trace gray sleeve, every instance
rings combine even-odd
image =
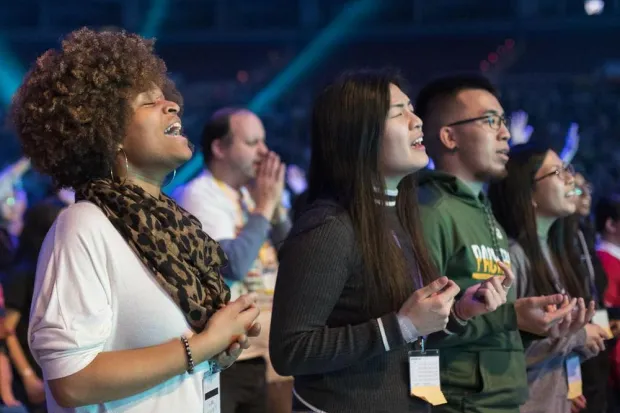
[[[551,355],[567,356],[573,352],[578,352],[583,359],[591,358],[593,354],[588,351],[584,346],[587,338],[585,329],[581,329],[576,333],[567,337],[557,338],[547,338],[531,342],[525,351],[527,365],[531,366],[548,359]]]
[[[587,340],[587,333],[584,327],[583,332],[583,339],[579,342],[575,344],[577,344],[573,350],[573,351],[579,355],[582,361],[587,360],[599,354],[598,351],[594,352],[586,346]]]
[[[273,226],[271,230],[271,240],[276,249],[278,250],[288,235],[291,229],[292,225],[290,218],[287,217],[284,221],[278,224]]]
[[[228,257],[229,263],[224,272],[224,277],[230,280],[239,281],[244,279],[258,256],[260,248],[261,248],[268,236],[270,228],[270,222],[261,215],[256,215],[252,214],[248,218],[247,222],[240,234],[234,239],[229,239],[217,240]]]
[[[529,272],[530,274],[530,263],[522,247],[515,240],[510,240],[509,250],[511,261],[511,268],[515,276],[517,298],[522,298],[527,296],[530,285]]]
[[[586,335],[585,328],[570,336],[559,338],[544,338],[530,341],[525,352],[527,365],[531,366],[543,361],[554,355],[561,355],[566,356],[572,352],[578,352],[584,358],[592,357],[584,347],[586,340]],[[511,265],[516,278],[517,292],[518,298],[520,298],[533,295],[531,290],[530,267],[529,261],[522,247],[515,241],[511,241],[509,248],[511,259]]]

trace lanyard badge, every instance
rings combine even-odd
[[[604,329],[608,335],[609,338],[614,337],[610,325],[609,316],[607,310],[608,309],[598,309],[595,313],[591,321],[594,324],[598,325]]]
[[[570,356],[566,361],[566,368],[568,383],[568,399],[572,400],[582,395],[582,380],[580,364],[580,360],[579,356]]]
[[[434,406],[441,405],[447,403],[446,399],[441,390],[439,350],[429,350],[425,349],[425,344],[426,338],[420,339],[420,350],[409,352],[410,390],[410,395],[423,400]]]
[[[220,385],[219,381],[220,381],[219,373],[212,373],[206,372],[203,379],[203,390],[204,396],[203,409],[203,413],[220,413],[221,408],[220,401],[220,391],[219,389]]]

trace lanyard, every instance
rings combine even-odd
[[[580,244],[586,263],[589,275],[589,282],[592,295],[594,300],[598,303],[599,295],[595,282],[595,273],[594,269],[592,265],[592,259],[583,233],[580,229],[577,234]]]
[[[415,274],[411,275],[415,290],[419,289],[423,287],[423,282],[421,274],[421,270],[417,264],[417,260],[415,260]],[[404,254],[401,244],[394,230],[391,230],[392,234],[396,244],[401,250]],[[412,251],[414,259],[415,259],[415,252],[412,245]]]
[[[422,336],[419,340],[420,349],[421,353],[425,353],[425,346],[427,338],[427,336]]]
[[[497,260],[502,261],[504,260],[501,254],[501,250],[499,245],[499,241],[497,235],[498,228],[493,214],[489,206],[485,201],[481,201],[484,209],[487,220],[487,226],[490,232],[492,242],[492,246],[497,256]]]
[[[423,287],[423,282],[420,269],[416,261],[415,274],[416,275],[412,274],[412,280],[414,285],[414,289],[416,290]],[[422,353],[425,353],[425,347],[427,336],[421,336],[417,341],[418,344]],[[392,234],[396,244],[402,251],[402,247],[400,242],[395,232],[392,229]],[[415,257],[415,251],[411,251],[414,253]]]

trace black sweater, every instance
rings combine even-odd
[[[316,201],[299,217],[279,254],[280,265],[274,300],[270,340],[270,355],[275,370],[282,375],[295,377],[295,391],[299,397],[317,409],[331,413],[387,412],[391,413],[410,412],[429,412],[427,403],[409,396],[408,352],[415,346],[404,342],[395,312],[370,314],[364,309],[363,266],[351,221],[343,209],[327,201]],[[393,207],[386,207],[387,221],[390,226],[399,224]],[[407,241],[399,239],[402,248],[410,248],[411,244]],[[397,236],[403,234],[402,228],[391,228]],[[385,338],[381,335],[380,322],[383,326]]]

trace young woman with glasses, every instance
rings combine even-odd
[[[560,293],[579,298],[579,310],[574,313],[570,323],[566,322],[560,327],[569,333],[567,337],[559,339],[530,337],[524,336],[526,350],[529,396],[527,403],[521,407],[521,412],[571,412],[569,396],[568,376],[570,361],[577,355],[577,364],[604,349],[604,340],[609,337],[602,328],[589,322],[595,312],[595,302],[590,302],[586,309],[584,298],[587,294],[581,281],[580,262],[576,248],[565,249],[563,231],[570,230],[563,225],[558,225],[557,221],[574,213],[576,209],[575,198],[576,192],[573,166],[563,163],[555,152],[547,148],[539,148],[528,144],[512,147],[507,165],[507,177],[500,182],[492,183],[489,188],[489,196],[492,202],[494,214],[511,239],[510,251],[513,268],[517,277],[517,293],[520,297],[536,295]]]

